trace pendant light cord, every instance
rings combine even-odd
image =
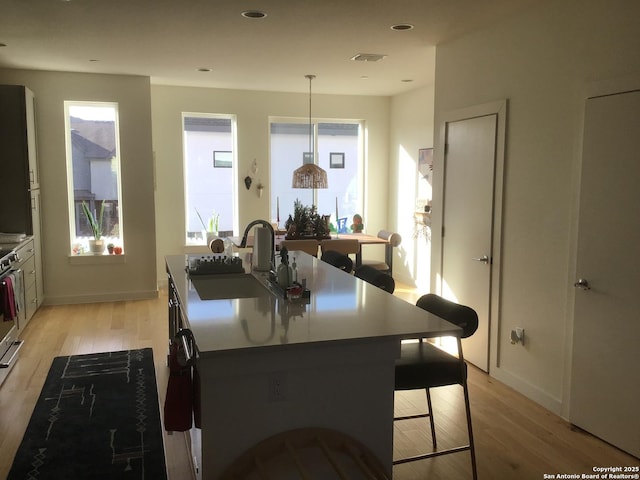
[[[315,164],[315,160],[314,147],[312,144],[313,133],[312,120],[312,81],[316,76],[309,74],[304,76],[309,79],[309,150],[312,155],[312,163]]]

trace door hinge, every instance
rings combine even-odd
[[[447,155],[449,151],[449,144],[447,143],[445,143],[444,147],[444,151],[445,155]]]
[[[444,237],[445,235],[445,227],[443,226],[441,230],[441,236]]]

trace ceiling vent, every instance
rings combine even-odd
[[[350,59],[356,61],[369,62],[375,62],[383,60],[387,55],[379,54],[373,54],[359,53],[361,54],[357,54]]]

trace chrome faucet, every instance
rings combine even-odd
[[[265,227],[269,230],[271,238],[271,269],[275,268],[275,232],[272,225],[268,221],[258,219],[251,222],[246,226],[239,248],[246,248],[247,239],[250,231],[253,227],[257,225],[261,225]]]

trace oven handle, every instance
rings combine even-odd
[[[193,357],[193,347],[192,338],[187,338],[187,335],[182,335],[181,338],[186,359],[187,363],[187,364],[191,364]]]
[[[20,340],[13,342],[13,346],[17,346],[17,347],[11,356],[6,363],[4,362],[0,363],[0,368],[9,368],[14,360],[14,359],[24,344],[24,341]]]
[[[24,271],[20,268],[15,268],[10,264],[9,263],[9,268],[1,273],[0,274],[0,282],[1,280],[3,284],[5,284],[3,280],[10,274],[17,274],[21,276],[22,282],[24,282]]]
[[[194,360],[195,352],[195,342],[192,331],[189,329],[183,328],[178,331],[175,338],[176,341],[181,341],[185,357],[185,361],[187,365],[191,365]]]

